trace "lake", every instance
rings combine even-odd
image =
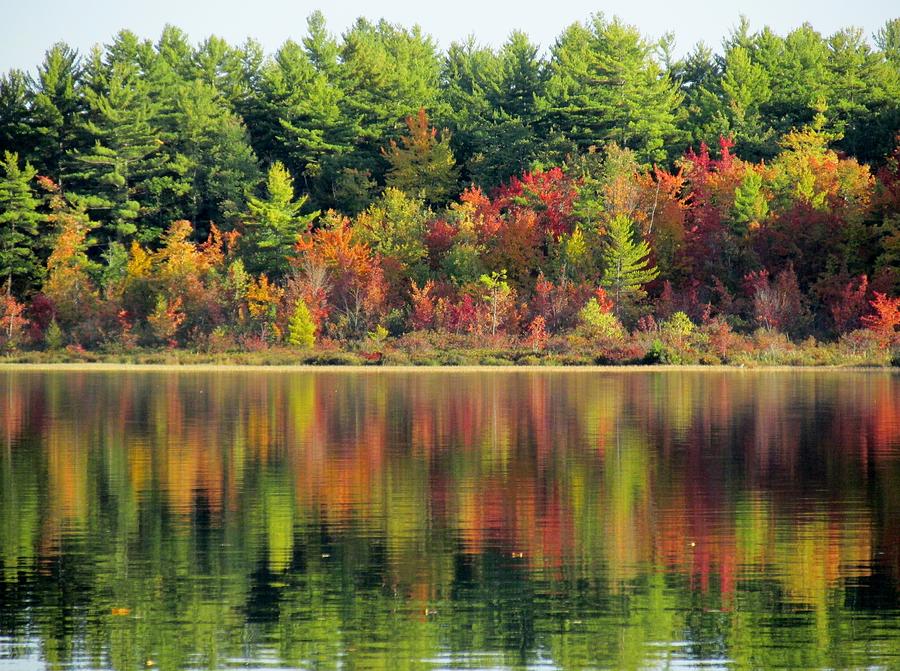
[[[692,668],[900,668],[900,375],[887,371],[290,371],[58,371],[0,370],[0,669],[173,669]]]

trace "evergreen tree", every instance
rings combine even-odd
[[[212,85],[196,80],[181,86],[176,105],[178,124],[173,146],[177,151],[177,161],[182,167],[187,186],[181,216],[187,216],[198,226],[215,222],[228,228],[233,226],[235,219],[245,206],[245,193],[259,182],[260,171],[245,128],[240,119],[230,111],[228,104]]]
[[[724,60],[724,72],[721,79],[722,99],[719,107],[730,136],[736,144],[741,155],[750,158],[771,155],[775,139],[771,129],[764,125],[759,108],[768,101],[771,95],[768,75],[762,66],[753,62],[747,49],[742,46],[735,46],[726,53]]]
[[[498,76],[497,87],[489,89],[490,117],[482,127],[481,142],[470,163],[472,175],[478,183],[489,187],[498,185],[521,173],[531,169],[533,164],[540,161],[555,163],[571,148],[568,144],[560,146],[560,136],[543,122],[541,107],[545,92],[545,80],[543,64],[538,55],[538,49],[522,32],[514,32],[500,50],[498,57]]]
[[[45,219],[38,211],[39,202],[32,190],[31,183],[36,174],[36,170],[26,163],[24,169],[19,167],[19,159],[17,154],[6,152],[1,165],[4,174],[0,178],[0,276],[4,281],[6,295],[11,297],[14,282],[21,288],[30,286],[40,274],[41,266],[36,252],[38,231],[38,226]]]
[[[315,336],[316,326],[310,311],[303,298],[298,298],[295,305],[293,313],[289,321],[288,330],[288,340],[291,345],[302,348],[309,349],[313,347],[315,343]]]
[[[188,36],[180,29],[171,25],[165,25],[160,37],[155,46],[159,59],[163,63],[181,80],[185,81],[197,77],[205,79],[203,76],[206,72],[201,63],[194,60],[194,50],[191,45]]]
[[[193,54],[191,78],[197,78],[215,89],[234,109],[249,95],[252,79],[261,58],[259,46],[251,41],[246,43],[242,49],[230,45],[220,37],[212,36],[202,41]]]
[[[442,99],[449,111],[448,121],[454,132],[452,145],[455,154],[472,180],[486,188],[494,187],[527,170],[540,158],[558,159],[564,152],[558,150],[558,137],[541,125],[539,103],[544,93],[543,63],[539,57],[537,47],[522,33],[514,32],[498,53],[477,45],[471,40],[451,45],[444,62],[442,78]]]
[[[30,82],[33,91],[32,120],[35,137],[34,159],[42,174],[51,177],[57,184],[64,186],[63,175],[69,152],[75,148],[78,135],[77,131],[78,119],[82,111],[82,101],[77,90],[80,76],[78,53],[63,43],[57,43],[48,50],[38,72],[37,79]]]
[[[407,118],[408,133],[400,138],[400,144],[392,140],[389,149],[382,151],[390,166],[386,176],[387,186],[399,189],[411,196],[423,198],[426,203],[437,205],[445,204],[458,190],[458,172],[450,145],[449,132],[445,129],[439,136],[436,128],[430,127],[425,109],[421,107],[418,114]]]
[[[494,93],[493,107],[512,117],[521,119],[528,124],[534,123],[537,116],[537,101],[544,95],[545,79],[541,60],[538,55],[538,47],[528,39],[527,35],[515,30],[501,48],[498,57],[500,69],[499,89]]]
[[[361,18],[344,35],[341,46],[340,67],[337,76],[343,96],[340,104],[344,114],[358,129],[351,155],[325,162],[322,171],[320,193],[333,196],[335,206],[343,206],[344,195],[338,192],[339,181],[348,169],[369,175],[375,182],[382,183],[387,166],[381,154],[382,147],[400,134],[404,119],[423,106],[440,119],[444,111],[438,108],[438,90],[440,66],[435,42],[417,27],[406,29],[382,20],[375,24]]]
[[[682,99],[681,93],[652,56],[653,46],[643,38],[637,30],[616,20],[608,21],[600,14],[595,14],[588,25],[577,23],[566,30],[553,47],[547,84],[546,110],[548,121],[584,150],[591,146],[604,146],[609,140],[634,150],[642,162],[662,162],[668,157],[667,145],[678,137],[675,112]]]
[[[642,286],[658,277],[658,270],[649,261],[650,248],[646,241],[635,242],[635,236],[633,224],[627,216],[619,215],[609,221],[607,233],[607,243],[602,255],[604,270],[600,286],[608,289],[614,302],[617,316],[621,318],[625,308],[647,296]]]
[[[446,119],[453,133],[451,142],[454,154],[468,171],[471,159],[493,144],[494,140],[488,130],[494,111],[492,99],[500,88],[500,70],[499,59],[491,49],[477,45],[471,37],[466,42],[454,42],[447,51],[442,66],[441,83],[441,104],[447,111]]]
[[[92,83],[84,92],[90,108],[89,120],[83,128],[93,145],[90,149],[75,152],[73,156],[80,169],[71,175],[74,187],[84,198],[84,204],[106,228],[106,237],[121,240],[129,239],[137,234],[142,241],[156,239],[161,231],[159,227],[138,229],[142,206],[138,198],[142,191],[146,194],[147,180],[159,173],[161,158],[154,160],[162,144],[158,130],[151,124],[157,108],[150,99],[147,84],[134,67],[124,63],[115,63],[107,74],[94,58]]]
[[[758,227],[765,219],[769,211],[768,202],[763,191],[763,176],[755,170],[749,168],[744,175],[734,194],[733,219],[732,231],[739,236],[743,236],[754,226]]]
[[[292,176],[282,163],[276,162],[269,168],[266,185],[266,198],[251,197],[248,202],[248,214],[245,221],[246,233],[243,243],[247,269],[252,273],[266,272],[274,276],[284,275],[289,266],[288,258],[291,254],[300,234],[306,230],[319,212],[304,215],[300,212],[307,200],[306,195],[295,201]]]
[[[719,137],[728,135],[727,121],[720,113],[721,106],[719,90],[721,75],[721,63],[704,43],[698,43],[686,57],[673,65],[670,71],[670,76],[674,81],[678,81],[684,98],[680,111],[679,125],[685,133],[684,148],[691,146],[698,146],[703,142],[712,145]]]
[[[325,73],[317,70],[307,54],[296,43],[288,42],[277,53],[274,66],[264,72],[264,90],[271,108],[273,125],[271,132],[287,163],[295,173],[306,178],[320,175],[322,158],[348,152],[359,130],[351,118],[345,116],[341,107],[343,93]]]
[[[862,160],[879,161],[893,148],[897,128],[900,127],[900,68],[897,61],[891,61],[887,54],[873,51],[865,39],[861,29],[844,29],[828,38],[829,56],[827,65],[829,73],[829,94],[825,113],[831,127],[843,137],[835,144],[846,152],[856,156]]]
[[[435,42],[417,27],[410,30],[382,20],[375,24],[360,18],[345,35],[341,49],[341,76],[344,93],[344,106],[349,117],[360,118],[361,138],[370,142],[376,153],[386,137],[394,135],[403,119],[417,111],[421,107],[432,109],[437,98],[440,67]]]
[[[900,67],[900,18],[894,18],[886,22],[874,35],[874,42],[887,60]]]
[[[0,151],[9,151],[27,159],[32,157],[32,152],[35,142],[35,135],[32,129],[31,110],[30,111],[31,98],[26,75],[18,70],[12,70],[0,77]]]
[[[338,43],[326,28],[325,18],[321,11],[315,11],[307,19],[307,36],[303,38],[302,43],[309,59],[316,71],[333,78],[337,74],[340,49]]]
[[[791,32],[784,39],[765,29],[752,38],[751,53],[755,62],[760,63],[766,72],[770,83],[771,95],[761,110],[779,136],[792,130],[810,124],[823,102],[828,100],[828,46],[820,34],[807,24]],[[774,154],[778,147],[771,147]]]

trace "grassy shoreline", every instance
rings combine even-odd
[[[638,333],[617,339],[589,338],[576,334],[551,338],[540,348],[506,337],[490,338],[429,332],[411,332],[400,337],[339,344],[331,342],[309,349],[272,345],[253,349],[235,348],[176,348],[107,346],[88,350],[76,345],[55,349],[10,351],[0,361],[0,365],[17,364],[31,366],[52,365],[202,367],[318,368],[333,367],[373,370],[390,368],[413,369],[498,369],[502,368],[561,369],[689,369],[856,368],[900,368],[900,350],[881,346],[870,337],[841,339],[837,342],[821,342],[811,339],[796,343],[779,333],[758,331],[748,337],[728,332],[723,338],[699,330],[690,334]]]
[[[648,366],[624,365],[557,366],[547,365],[500,366],[480,365],[436,366],[388,365],[384,366],[332,365],[302,365],[210,364],[139,364],[117,363],[0,363],[0,371],[10,371],[153,372],[340,372],[370,374],[399,373],[510,373],[561,372],[584,373],[595,372],[612,373],[689,372],[693,373],[732,372],[760,373],[781,372],[875,372],[900,374],[900,369],[888,367],[866,366],[796,366],[773,365],[752,368],[732,365],[673,365],[667,364]]]
[[[519,371],[624,372],[807,371],[879,371],[900,373],[900,367],[857,362],[818,364],[755,363],[751,365],[740,363],[691,364],[651,363],[581,363],[559,362],[550,356],[536,362],[533,358],[524,358],[515,363],[481,363],[477,362],[444,364],[381,361],[369,362],[347,352],[329,353],[337,356],[326,356],[310,361],[310,354],[288,356],[282,353],[275,357],[249,352],[221,354],[209,354],[178,350],[158,352],[141,352],[128,355],[91,352],[85,356],[62,352],[28,352],[0,358],[0,370],[155,371],[273,371],[295,372],[338,371],[365,373],[392,372],[514,372]]]

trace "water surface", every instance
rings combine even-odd
[[[435,668],[900,668],[900,376],[887,372],[606,372],[66,371],[0,371],[0,670],[186,668],[430,669]]]

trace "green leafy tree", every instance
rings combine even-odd
[[[300,234],[306,230],[319,212],[304,215],[300,213],[308,198],[304,195],[296,201],[292,177],[282,163],[276,162],[269,169],[266,184],[266,198],[251,197],[247,203],[248,213],[245,221],[246,235],[243,242],[244,255],[248,271],[255,274],[265,272],[275,276],[282,276],[289,267],[289,258]]]
[[[506,271],[502,270],[486,274],[482,274],[479,279],[479,284],[485,289],[485,300],[488,311],[488,318],[491,336],[496,335],[498,329],[504,316],[509,309],[513,292],[506,279]]]
[[[422,202],[393,187],[388,187],[378,199],[356,218],[354,228],[355,237],[381,256],[388,257],[399,262],[405,275],[423,281],[426,270],[424,261],[428,255],[424,240],[426,231],[426,218],[428,211],[423,208]]]
[[[36,174],[36,170],[26,163],[24,168],[20,168],[18,155],[5,151],[1,167],[4,174],[0,177],[0,267],[7,297],[11,296],[14,281],[28,287],[41,275],[41,264],[36,252],[39,225],[45,218],[38,211],[39,202],[33,193],[31,184]]]
[[[645,240],[635,241],[634,227],[630,219],[623,215],[618,215],[608,223],[607,242],[602,254],[604,269],[601,285],[609,291],[614,302],[616,315],[620,318],[626,309],[646,296],[643,286],[658,277],[658,270],[650,264],[648,257],[651,251],[648,244]]]
[[[597,299],[592,297],[579,312],[579,321],[583,330],[590,336],[613,342],[620,342],[624,340],[627,333],[620,320],[611,312],[605,309]]]

